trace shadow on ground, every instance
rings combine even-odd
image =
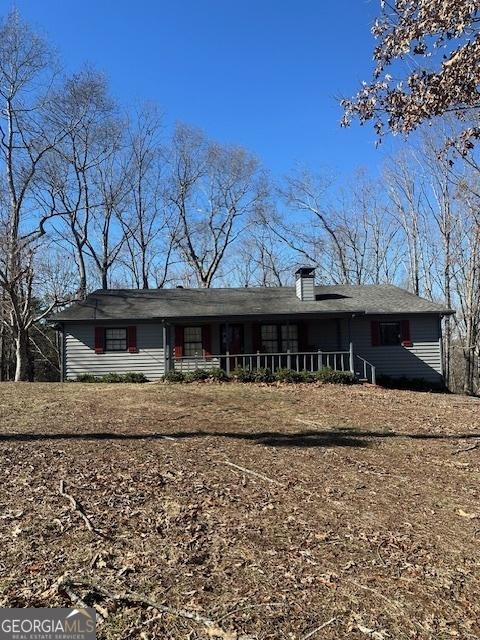
[[[36,433],[28,432],[22,433],[0,434],[0,442],[70,441],[128,441],[179,440],[205,437],[242,440],[265,446],[306,448],[311,447],[349,447],[364,448],[369,446],[377,439],[386,439],[393,438],[442,441],[469,439],[480,439],[480,433],[438,434],[418,434],[400,433],[393,431],[368,431],[347,427],[321,430],[306,430],[288,433],[272,431],[244,432],[196,431],[182,431],[163,433],[158,432],[150,433],[127,433],[105,432],[79,433]]]

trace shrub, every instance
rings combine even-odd
[[[286,368],[282,368],[277,370],[275,374],[275,379],[280,382],[293,383],[298,383],[303,381],[302,373],[296,371],[291,369]]]
[[[216,381],[224,381],[228,380],[228,377],[226,373],[223,369],[219,368],[213,368],[209,370],[209,378],[210,378]]]
[[[277,381],[289,383],[310,383],[315,381],[315,374],[306,370],[298,371],[286,368],[278,370],[275,375],[275,378]]]
[[[163,376],[163,380],[167,382],[171,382],[176,383],[185,381],[185,375],[183,372],[172,370],[173,371],[169,371]]]
[[[253,382],[262,383],[268,383],[274,381],[274,376],[269,368],[258,368],[250,372],[253,378]]]
[[[254,382],[259,383],[267,383],[271,382],[275,379],[270,369],[266,368],[258,368],[252,370],[240,367],[236,367],[232,372],[230,376],[239,382],[248,383]]]
[[[356,383],[356,378],[351,372],[347,372],[337,371],[330,368],[324,368],[316,373],[316,379],[320,382],[324,383],[339,384],[344,384],[344,385]]]
[[[78,374],[75,380],[76,382],[87,383],[94,383],[102,381],[99,377],[92,374],[85,373],[85,374]]]
[[[231,373],[231,377],[239,382],[247,383],[250,382],[254,382],[255,380],[254,372],[244,368],[240,367],[236,367]]]
[[[210,372],[205,369],[197,369],[186,373],[184,378],[185,382],[191,382],[202,381],[207,380],[210,376]]]
[[[300,372],[301,378],[301,382],[306,383],[312,383],[316,381],[316,378],[315,373],[308,371],[304,370]]]
[[[443,382],[439,382],[437,383],[428,381],[422,378],[410,378],[403,376],[397,378],[385,375],[379,375],[376,380],[377,384],[385,388],[429,392],[446,392],[447,390]]]
[[[127,383],[145,383],[149,381],[143,373],[133,372],[128,372],[123,376],[124,380],[123,381]]]
[[[76,377],[76,382],[89,383],[143,383],[148,382],[148,380],[143,373],[130,372],[125,374],[119,374],[111,372],[102,376],[98,376],[91,374],[81,374]]]
[[[120,383],[125,381],[123,376],[119,374],[115,373],[107,373],[100,378],[100,382],[109,383]]]

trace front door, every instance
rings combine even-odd
[[[242,354],[244,351],[244,328],[242,324],[223,324],[221,327],[221,353],[225,354],[228,350],[230,354]]]

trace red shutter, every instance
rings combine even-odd
[[[105,349],[105,328],[97,326],[95,329],[95,353],[100,354],[104,353]]]
[[[409,347],[413,346],[411,339],[410,332],[410,324],[408,319],[400,321],[400,334],[401,344],[405,347]]]
[[[205,353],[205,356],[207,359],[211,357],[212,353],[211,336],[211,327],[208,325],[204,325],[202,328],[202,347]]]
[[[127,347],[129,353],[138,353],[137,342],[137,326],[127,326]]]
[[[371,342],[372,346],[380,346],[381,342],[380,329],[380,321],[374,320],[372,321],[371,322]]]
[[[175,345],[174,350],[175,358],[180,358],[183,356],[184,334],[184,328],[181,326],[175,326]]]
[[[261,326],[259,323],[255,323],[253,324],[252,325],[252,342],[253,352],[261,351]]]

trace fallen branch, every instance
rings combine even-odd
[[[291,489],[305,494],[311,497],[318,498],[323,498],[318,493],[309,491],[309,490],[298,484],[294,485],[288,485],[284,483],[278,481],[269,477],[264,474],[254,471],[231,462],[230,461],[220,460],[221,463],[253,476],[268,482],[276,485],[285,489]]]
[[[64,592],[69,598],[73,604],[85,609],[89,607],[82,598],[77,594],[76,594],[68,583],[59,583],[59,590]]]
[[[285,607],[289,604],[282,602],[272,602],[270,603],[262,603],[247,605],[235,609],[225,614],[219,618],[219,622],[221,622],[227,618],[241,612],[257,608],[280,607]]]
[[[102,532],[95,528],[89,518],[85,513],[80,503],[70,494],[66,492],[65,487],[65,481],[61,478],[59,486],[59,492],[61,496],[65,498],[69,501],[73,511],[77,512],[80,515],[89,531],[97,535],[103,537],[107,537]]]
[[[285,487],[286,485],[278,481],[258,472],[249,469],[235,464],[229,461],[219,461],[226,465],[234,468],[238,470],[271,483],[280,486]]]
[[[109,591],[104,588],[94,584],[66,579],[59,583],[59,590],[62,590],[68,594],[67,588],[71,590],[74,587],[85,589],[116,603],[124,603],[132,605],[138,605],[144,608],[152,608],[162,613],[184,618],[205,626],[210,630],[210,633],[215,632],[218,637],[228,637],[228,632],[223,631],[215,621],[197,613],[180,608],[180,609],[164,605],[135,593],[129,593],[127,592],[116,594]]]
[[[303,636],[301,640],[306,640],[314,635],[318,632],[331,624],[337,620],[337,618],[333,617],[318,627],[314,629],[308,633],[304,636]]]
[[[480,448],[480,443],[477,443],[462,449],[459,449],[452,452],[451,455],[455,455],[466,452],[474,450]]]
[[[72,588],[69,582],[65,581],[60,581],[58,584],[58,590],[63,592],[67,595],[74,605],[85,609],[89,607],[85,602]],[[99,606],[98,604],[94,604],[93,607],[96,611],[100,618],[102,623],[108,616],[108,612],[104,608]]]
[[[377,590],[357,582],[351,579],[346,579],[347,582],[357,587],[370,592],[374,594],[378,597],[382,599],[397,610],[403,611],[399,603],[390,599]]]

